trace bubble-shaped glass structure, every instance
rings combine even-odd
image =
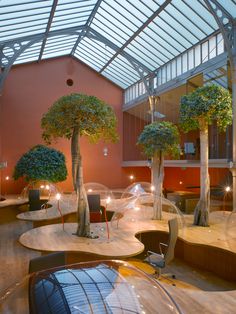
[[[61,194],[61,190],[54,184],[46,181],[34,181],[36,182],[31,182],[26,186],[23,189],[20,195],[20,198],[23,199],[28,199],[30,190],[39,190],[40,199],[41,198],[47,200],[54,199],[52,198],[56,197],[56,194],[59,193]]]
[[[84,183],[85,192],[86,190],[87,195],[99,195],[100,197],[101,203],[104,207],[106,205],[104,204],[111,202],[114,198],[114,196],[112,192],[109,188],[102,184],[94,182]]]
[[[230,250],[234,252],[236,252],[236,210],[235,210],[230,213],[228,213],[227,217],[225,221],[226,221],[225,226],[225,230],[226,240]]]
[[[128,221],[132,222],[143,221],[153,219],[154,213],[153,202],[154,204],[154,188],[151,183],[147,182],[136,182],[127,187],[124,191],[122,195],[120,205],[112,219],[112,225],[118,227],[120,220]],[[185,228],[185,221],[184,216],[175,204],[169,200],[163,197],[157,197],[157,202],[160,202],[162,209],[162,219],[159,221],[162,223],[167,224],[168,220],[176,217],[178,221],[179,233],[183,235]]]
[[[131,313],[135,314],[156,312],[154,313],[176,314],[181,313],[170,293],[167,293],[160,283],[152,279],[136,268],[128,263],[121,261],[93,261],[91,262],[75,264],[34,273],[24,278],[24,280],[16,284],[15,287],[8,290],[0,297],[1,309],[2,313],[53,313]]]

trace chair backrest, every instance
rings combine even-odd
[[[33,273],[34,272],[43,270],[56,267],[62,266],[66,265],[66,255],[64,251],[60,252],[58,252],[52,253],[35,258],[31,259],[29,263],[29,273]]]
[[[89,207],[90,212],[99,212],[101,208],[99,207],[101,206],[100,203],[100,195],[98,194],[88,194],[87,196]]]
[[[177,218],[174,218],[168,221],[169,229],[169,235],[168,246],[166,252],[164,256],[165,262],[165,264],[168,264],[174,257],[174,251],[178,235],[178,223]]]

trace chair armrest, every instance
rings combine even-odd
[[[154,252],[149,250],[148,252],[147,250],[147,255],[153,254],[156,255],[160,255],[158,253]]]
[[[160,255],[158,253],[148,250],[147,253],[147,258],[150,264],[151,261],[150,260],[150,255]]]
[[[168,245],[164,243],[161,243],[160,241],[159,245],[160,253],[163,257],[164,255],[164,254],[162,250],[162,246],[164,246],[166,249],[168,246]]]

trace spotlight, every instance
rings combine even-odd
[[[108,148],[106,147],[104,148],[103,149],[103,155],[106,157],[108,154]]]
[[[230,192],[231,191],[231,187],[230,186],[226,186],[225,188],[225,192]]]

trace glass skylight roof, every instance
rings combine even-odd
[[[14,60],[14,64],[22,63],[55,57],[63,55],[72,55],[90,66],[123,88],[126,88],[140,80],[140,76],[131,64],[130,60],[140,67],[145,75],[156,70],[218,30],[218,26],[213,16],[209,11],[204,0],[78,0],[0,0],[0,18],[1,22],[0,35],[0,48],[4,51],[1,61],[3,68],[9,62],[6,57],[12,54],[12,44],[19,44],[24,41],[33,43]],[[217,0],[229,16],[224,22],[228,24],[230,16],[236,19],[236,0]]]

